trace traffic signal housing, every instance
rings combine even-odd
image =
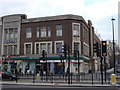
[[[41,54],[43,59],[44,60],[47,55],[47,53],[44,49]]]
[[[93,52],[96,53],[97,53],[98,49],[98,42],[97,42],[93,44]]]
[[[96,53],[97,57],[101,57],[101,48],[99,43],[97,42],[93,44],[93,52]]]
[[[101,57],[101,47],[98,46],[97,55],[97,57]]]
[[[73,55],[76,59],[77,56],[77,50],[74,50]]]
[[[62,47],[62,52],[64,55],[65,60],[67,57],[67,45],[65,43]]]
[[[101,45],[102,49],[102,56],[107,56],[107,41],[102,41]]]

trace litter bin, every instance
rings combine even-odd
[[[39,74],[36,75],[36,80],[39,80]]]
[[[111,74],[111,84],[114,85],[116,84],[116,75],[115,74]]]

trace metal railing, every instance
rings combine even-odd
[[[87,74],[89,73],[84,73],[76,74],[70,73],[70,78],[68,78],[68,73],[60,74],[51,74],[53,73],[49,74],[46,76],[47,75],[32,74],[22,75],[18,76],[18,78],[17,82],[22,82],[26,83],[24,82],[28,83],[27,82],[31,83],[29,82],[34,83],[61,83],[76,84],[101,84],[101,74],[99,73],[91,73]],[[103,78],[103,84],[111,84],[110,80],[112,79],[110,77],[111,75],[107,73],[106,78],[107,76],[106,81],[104,76]],[[68,82],[69,81],[71,82]]]

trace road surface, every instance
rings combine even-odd
[[[120,88],[118,87],[68,87],[58,86],[52,87],[54,86],[39,86],[25,85],[15,85],[9,84],[11,85],[7,84],[3,84],[2,86],[2,90],[19,90],[17,89],[26,90],[39,90],[37,89],[42,90],[64,90],[62,89],[67,90],[120,90]]]

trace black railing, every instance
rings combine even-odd
[[[70,80],[70,84],[76,84],[74,83],[81,84],[101,84],[101,77],[100,73],[92,73],[94,74],[88,73],[90,74],[86,73],[78,73],[80,74],[76,73],[77,74],[70,73],[70,77],[69,79],[69,75],[68,73],[64,73],[64,77],[63,78],[63,74],[55,74],[51,73],[47,75],[47,77],[46,76],[46,75],[39,76],[41,75],[37,74],[33,74],[25,75],[18,76],[18,79],[16,83],[18,82],[31,83],[29,82],[34,83],[68,83],[68,80]],[[105,79],[105,77],[103,77],[103,82],[104,80],[103,84],[110,84],[111,76],[111,75],[107,73],[106,75],[107,79],[106,77],[106,82],[104,81]],[[45,79],[47,78],[47,80]],[[119,79],[120,80],[119,78],[116,79]]]

